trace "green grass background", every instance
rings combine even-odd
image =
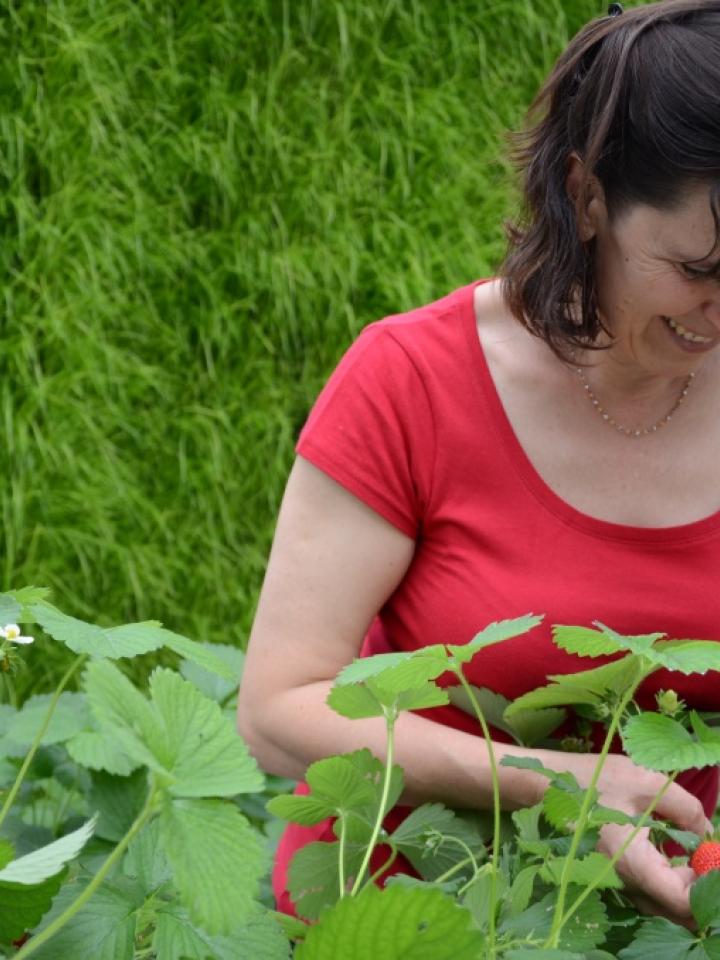
[[[2,0],[0,14],[0,214],[3,311],[0,341],[0,401],[2,489],[1,590],[32,583],[51,587],[55,602],[69,613],[104,624],[154,617],[199,640],[245,645],[295,438],[323,381],[361,327],[377,318],[420,305],[492,271],[504,253],[503,221],[515,208],[511,171],[504,157],[503,132],[520,124],[524,109],[565,42],[585,21],[606,11],[596,0],[348,0],[238,0],[172,3],[143,0]]]

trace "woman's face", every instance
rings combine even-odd
[[[716,231],[711,209],[709,188],[697,187],[672,211],[662,211],[646,205],[636,205],[614,221],[609,221],[603,201],[591,200],[586,213],[596,242],[597,292],[601,316],[613,336],[613,344],[607,356],[624,365],[634,374],[656,376],[681,376],[695,370],[712,356],[720,356],[720,270],[716,278],[709,272],[720,264],[720,248],[715,247]]]

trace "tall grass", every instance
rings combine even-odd
[[[0,398],[2,490],[2,590],[28,582],[49,585],[64,608],[103,623],[155,616],[201,640],[245,643],[296,435],[325,377],[360,327],[375,319],[428,301],[493,270],[504,248],[502,221],[514,209],[513,188],[502,145],[503,130],[515,126],[557,53],[583,22],[605,11],[595,0],[349,0],[200,0],[190,3],[119,0],[4,0],[0,14],[0,257],[4,308],[0,340]]]

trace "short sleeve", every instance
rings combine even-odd
[[[314,404],[296,445],[296,452],[316,466],[409,536],[418,538],[428,499],[434,461],[435,445],[431,408],[424,384],[407,348],[396,339],[391,330],[380,322],[366,328],[343,357]]]

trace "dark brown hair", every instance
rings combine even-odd
[[[567,161],[574,151],[584,162],[583,196],[591,176],[600,181],[611,222],[639,202],[668,211],[678,206],[692,186],[708,184],[716,230],[720,236],[720,0],[665,0],[597,19],[584,27],[566,48],[528,111],[532,127],[512,136],[514,158],[524,180],[524,209],[519,222],[508,226],[509,250],[500,272],[509,308],[531,333],[545,340],[558,356],[569,360],[574,349],[592,347],[604,327],[598,314],[594,272],[594,242],[583,243],[579,237],[574,206],[566,191]]]

